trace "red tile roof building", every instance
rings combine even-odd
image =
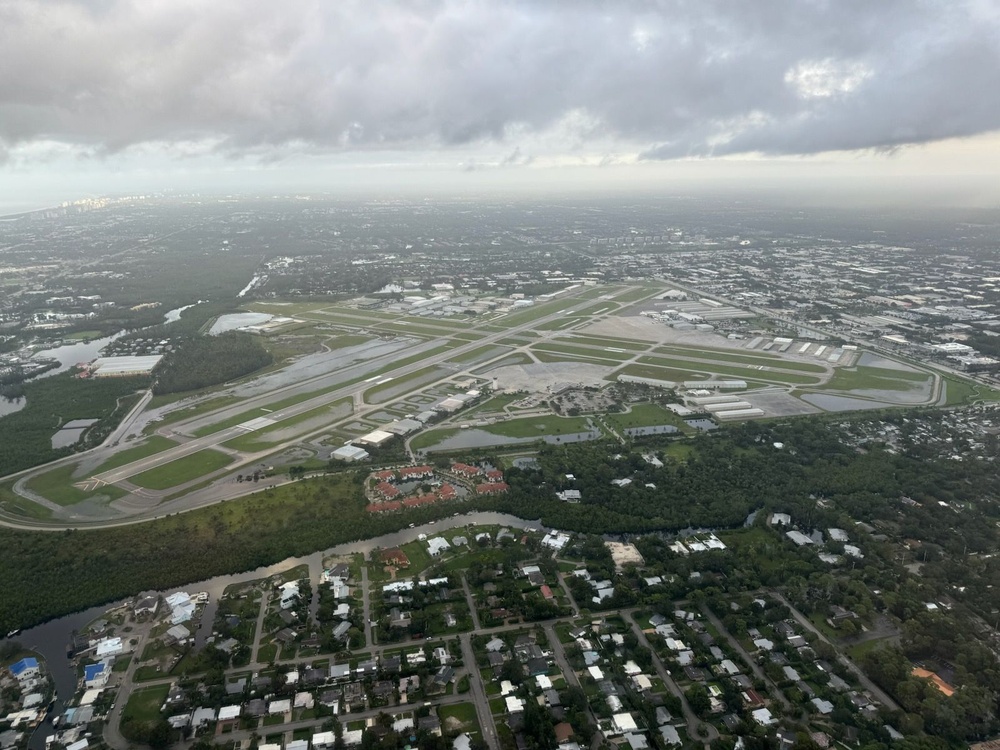
[[[405,467],[399,470],[399,476],[403,481],[433,476],[434,470],[432,466],[425,465],[421,466]]]
[[[503,494],[507,492],[509,488],[508,484],[504,482],[491,482],[477,485],[476,490],[477,494],[484,495],[499,494]]]
[[[393,485],[383,481],[378,483],[375,488],[378,493],[385,498],[389,499],[394,498],[400,494],[400,491]]]
[[[484,472],[478,467],[472,466],[462,463],[454,463],[451,467],[452,471],[457,474],[468,477],[479,476]]]
[[[366,511],[370,513],[377,513],[401,510],[403,506],[402,501],[387,501],[389,502],[373,503],[366,506]]]

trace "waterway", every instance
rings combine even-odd
[[[59,367],[50,370],[38,376],[39,379],[65,372],[77,364],[89,362],[100,356],[100,351],[110,343],[125,334],[124,330],[111,336],[95,339],[90,341],[63,345],[50,349],[36,352],[32,357],[39,359],[55,359],[60,363]]]
[[[374,549],[394,547],[416,540],[420,534],[432,535],[447,530],[466,526],[499,525],[522,529],[533,528],[543,531],[548,530],[537,521],[528,521],[507,514],[483,512],[476,512],[451,517],[434,523],[402,530],[370,539],[345,543],[307,556],[289,558],[273,565],[241,573],[215,577],[159,592],[164,596],[177,591],[207,592],[210,598],[202,613],[200,623],[195,635],[196,646],[202,646],[211,634],[219,598],[229,585],[265,578],[301,565],[309,565],[314,592],[318,586],[323,561],[326,557],[360,553],[366,556]],[[65,702],[77,692],[78,676],[66,655],[73,631],[84,632],[88,624],[102,617],[106,611],[132,600],[121,601],[95,607],[56,619],[24,631],[13,639],[44,657],[48,671],[54,682],[57,700],[53,710],[32,736],[29,745],[30,750],[43,750],[46,737],[54,732],[51,720],[65,711]]]
[[[13,399],[9,399],[0,397],[0,417],[17,412],[24,408],[26,405],[26,400],[23,396]]]

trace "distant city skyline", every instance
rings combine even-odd
[[[11,0],[0,15],[0,214],[92,196],[176,190],[215,193],[234,191],[420,193],[587,191],[716,187],[779,190],[840,200],[931,201],[988,207],[1000,200],[1000,100],[989,94],[1000,75],[1000,7],[991,2],[773,3],[503,3],[445,1],[424,4],[340,2],[163,4],[123,0],[45,3]]]

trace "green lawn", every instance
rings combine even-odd
[[[470,364],[481,360],[492,359],[500,356],[508,351],[508,347],[492,345],[476,348],[464,354],[451,358],[451,362],[463,364],[464,363]]]
[[[106,485],[95,491],[87,492],[73,486],[74,479],[71,477],[76,465],[69,464],[35,476],[26,482],[27,488],[51,501],[64,506],[73,505],[89,499],[98,499],[114,500],[126,495],[125,491],[111,485]]]
[[[585,432],[589,430],[588,421],[585,417],[560,417],[553,415],[530,417],[514,419],[481,428],[493,434],[516,438],[537,437],[567,433]]]
[[[649,348],[651,344],[643,342],[638,342],[630,340],[582,335],[568,335],[570,336],[560,337],[558,341],[564,341],[568,343],[591,346],[617,348],[629,351],[645,351]]]
[[[605,419],[615,427],[620,430],[627,428],[666,425],[673,425],[683,429],[688,427],[676,414],[664,408],[652,403],[632,404],[629,413],[619,414],[605,414]]]
[[[160,709],[168,694],[170,688],[169,684],[137,689],[131,693],[122,715],[122,722],[133,720],[143,722],[154,721],[160,717]]]
[[[99,466],[91,474],[96,475],[112,469],[117,468],[166,450],[178,444],[174,441],[159,435],[151,435],[141,443],[117,453]]]
[[[592,348],[553,343],[537,343],[530,348],[534,351],[540,351],[553,352],[576,355],[580,355],[584,357],[595,357],[622,362],[632,358],[633,354],[612,351],[608,351],[604,348]]]
[[[372,337],[356,334],[343,334],[323,341],[327,347],[333,350],[359,345],[371,341]]]
[[[399,392],[399,386],[405,386],[409,383],[413,383],[411,390],[433,381],[441,379],[451,374],[451,373],[436,366],[429,366],[370,388],[365,391],[364,397],[367,402],[375,404],[390,400],[392,396],[385,397],[380,400],[376,397],[387,392]]]
[[[780,361],[770,365],[756,365],[743,366],[721,363],[717,361],[694,361],[680,358],[644,356],[639,359],[640,363],[656,366],[672,368],[695,367],[702,368],[716,375],[737,377],[742,379],[751,378],[788,384],[810,385],[818,382],[818,378],[804,374],[775,370],[783,365]],[[690,355],[707,360],[710,355],[706,353],[698,352]]]
[[[647,365],[630,364],[613,373],[608,379],[615,380],[619,374],[669,381],[678,383],[687,380],[699,380],[707,378],[709,373],[692,370],[685,370]]]
[[[865,366],[859,366],[850,368],[838,368],[829,382],[823,386],[823,390],[846,391],[868,389],[896,391],[904,391],[916,389],[929,380],[931,376],[927,373],[921,372],[912,372]]]
[[[479,732],[479,726],[474,703],[459,703],[450,705],[438,707],[438,714],[444,729],[449,732]]]
[[[989,387],[968,381],[949,375],[943,375],[945,387],[946,405],[951,405],[973,403],[977,401],[993,401],[1000,400],[1000,391]]]
[[[664,290],[660,287],[655,287],[643,286],[636,288],[630,288],[614,297],[615,301],[620,303],[625,302],[635,302],[654,295]]]
[[[190,481],[225,467],[230,464],[233,460],[230,456],[211,449],[206,449],[184,457],[180,458],[137,475],[129,479],[132,483],[148,489],[159,490],[167,489]]]
[[[411,439],[411,446],[413,450],[422,450],[432,446],[458,433],[459,428],[447,428],[443,429],[433,429],[420,433]]]
[[[758,365],[779,367],[784,369],[821,374],[826,372],[827,368],[820,364],[783,359],[780,355],[754,351],[746,352],[725,351],[711,348],[666,345],[655,348],[655,353],[671,356],[695,357],[725,362],[731,362],[748,365]]]

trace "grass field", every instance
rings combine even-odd
[[[525,397],[525,393],[502,393],[488,399],[465,414],[468,417],[484,413],[502,412],[504,407],[512,403]]]
[[[354,403],[352,398],[343,398],[331,404],[318,407],[291,418],[276,423],[255,431],[246,433],[223,443],[224,446],[237,450],[253,452],[268,449],[276,440],[269,441],[265,439],[268,433],[288,428],[328,414],[330,419],[335,419],[339,416],[346,417],[352,412],[341,409],[345,405]]]
[[[537,330],[550,331],[562,331],[579,326],[586,322],[590,322],[590,318],[575,316],[569,316],[562,318],[558,318],[541,324],[537,326]]]
[[[602,348],[589,348],[549,342],[532,344],[531,350],[535,352],[541,351],[577,355],[589,358],[594,357],[611,360],[619,362],[623,362],[632,358],[635,354],[607,351]]]
[[[570,296],[561,298],[539,305],[533,306],[525,310],[510,314],[497,320],[495,324],[504,329],[510,328],[528,323],[539,318],[544,317],[573,306],[581,302],[578,298]]]
[[[644,342],[638,342],[626,339],[621,339],[602,337],[598,337],[583,335],[567,335],[569,336],[559,337],[558,341],[568,343],[599,347],[619,348],[628,351],[645,351],[653,344]]]
[[[373,386],[365,391],[364,398],[369,403],[376,404],[392,400],[392,393],[398,393],[400,385],[405,387],[408,383],[413,383],[411,390],[427,383],[447,377],[452,373],[437,366],[429,366],[384,383]],[[375,398],[382,394],[383,398]]]
[[[687,370],[636,364],[630,364],[613,373],[608,379],[615,380],[619,374],[677,382],[688,380],[698,380],[705,379],[710,374],[706,371]]]
[[[534,354],[539,362],[547,363],[558,362],[575,362],[588,363],[616,367],[621,365],[621,360],[617,360],[601,358],[597,356],[589,356],[566,354],[554,352],[539,351]]]
[[[529,438],[589,431],[588,420],[583,417],[561,417],[553,415],[540,416],[515,419],[479,428],[493,434],[516,438]]]
[[[676,414],[664,408],[652,403],[632,404],[629,413],[609,414],[605,415],[605,420],[621,431],[627,428],[666,425],[673,425],[683,429],[691,429]]]
[[[0,511],[10,516],[25,519],[43,520],[51,518],[52,514],[51,510],[14,493],[10,484],[0,485]]]
[[[74,481],[72,476],[75,466],[71,464],[56,468],[44,473],[35,476],[26,482],[27,488],[51,501],[64,506],[73,505],[91,499],[103,496],[104,499],[114,500],[126,495],[125,491],[113,486],[105,486],[96,491],[86,492],[73,486]]]
[[[92,474],[98,474],[127,464],[163,451],[175,446],[176,442],[159,435],[151,435],[141,444],[127,449],[116,454],[100,465]]]
[[[324,343],[329,349],[334,350],[356,346],[371,341],[371,337],[358,334],[343,334],[325,340]]]
[[[620,294],[614,297],[615,301],[621,303],[627,303],[639,301],[647,297],[650,297],[660,292],[664,291],[662,287],[643,286],[638,288],[629,288]]]
[[[413,437],[410,444],[414,450],[423,450],[433,446],[459,432],[459,428],[445,428],[441,429],[434,429],[423,432]]]
[[[474,704],[470,703],[460,703],[438,707],[438,715],[444,729],[448,732],[466,732],[475,734],[480,731]]]
[[[912,372],[864,366],[858,366],[851,368],[838,368],[828,383],[824,386],[823,390],[847,391],[869,389],[895,391],[905,391],[918,388],[930,379],[930,374],[921,372]]]
[[[178,459],[131,477],[129,481],[139,486],[154,490],[163,490],[185,483],[222,468],[232,463],[233,459],[227,455],[214,450],[206,449]]]
[[[772,366],[795,371],[822,374],[828,369],[822,365],[806,362],[801,362],[784,359],[777,355],[772,355],[764,353],[724,351],[710,348],[673,346],[668,345],[656,347],[653,352],[670,356],[694,357],[723,362],[733,362],[738,364]]]
[[[170,684],[156,686],[138,689],[132,692],[124,709],[122,716],[122,723],[132,720],[142,722],[151,722],[157,720],[160,716],[160,710],[170,690]]]
[[[791,385],[812,385],[819,382],[819,378],[804,374],[780,371],[772,369],[776,365],[766,366],[761,365],[745,366],[721,363],[714,361],[694,361],[686,359],[648,356],[644,356],[639,359],[640,363],[656,366],[672,368],[697,367],[717,375],[744,379],[751,378]],[[708,354],[700,354],[694,355],[707,360]]]
[[[509,347],[501,346],[491,345],[477,348],[458,356],[451,358],[449,361],[460,364],[473,363],[483,360],[495,358],[509,351]]]

